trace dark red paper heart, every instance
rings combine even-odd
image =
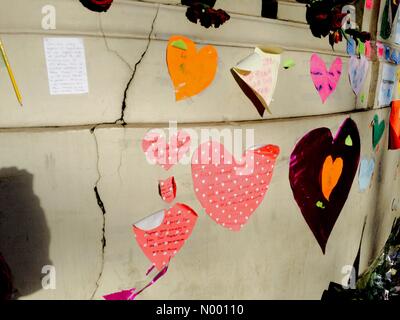
[[[329,128],[319,128],[311,131],[304,136],[296,145],[291,155],[290,160],[289,178],[294,197],[306,221],[318,242],[324,254],[325,252],[326,244],[333,228],[346,201],[354,179],[358,167],[360,155],[360,138],[357,126],[355,122],[348,117],[340,127],[334,139]],[[329,155],[334,159],[341,157],[343,160],[343,169],[340,177],[328,200],[326,200],[322,192],[321,181],[321,174],[323,165],[325,160]]]

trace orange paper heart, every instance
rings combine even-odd
[[[177,101],[191,97],[199,93],[211,84],[216,74],[218,56],[217,51],[213,46],[209,45],[206,46],[197,51],[195,43],[186,37],[180,36],[172,36],[169,40],[167,51],[167,62],[169,73],[175,88],[175,95]]]
[[[343,167],[343,162],[342,158],[336,158],[334,162],[332,158],[333,157],[329,156],[325,159],[322,170],[322,192],[325,198],[329,201],[329,196],[330,198],[331,193],[337,184],[341,175]]]

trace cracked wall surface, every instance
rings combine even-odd
[[[393,219],[399,212],[391,203],[398,201],[400,190],[400,152],[387,151],[387,129],[377,152],[372,150],[370,123],[375,113],[387,121],[390,109],[374,107],[376,74],[369,74],[364,87],[365,102],[355,98],[345,76],[340,82],[335,93],[322,106],[309,77],[309,56],[316,51],[329,63],[338,55],[342,57],[346,71],[348,60],[343,46],[338,46],[334,54],[327,43],[311,37],[307,26],[300,23],[266,20],[253,17],[259,9],[260,2],[219,0],[217,5],[235,13],[227,24],[218,30],[207,30],[186,21],[183,8],[174,6],[176,1],[163,1],[166,5],[145,1],[116,0],[107,14],[91,13],[76,1],[14,0],[10,12],[0,14],[0,31],[24,98],[24,108],[18,108],[3,65],[0,74],[2,105],[0,111],[0,249],[16,275],[16,285],[21,299],[101,299],[102,295],[134,287],[140,288],[150,280],[144,275],[150,264],[135,242],[132,231],[132,224],[168,206],[158,196],[158,181],[174,175],[177,185],[177,201],[188,204],[200,215],[192,237],[173,260],[166,276],[137,299],[318,299],[330,281],[341,282],[343,265],[352,264],[357,251],[365,215],[367,219],[361,254],[361,269],[365,268],[385,241]],[[178,128],[255,129],[255,144],[278,144],[281,150],[269,191],[261,205],[241,233],[231,233],[217,225],[204,213],[194,195],[189,165],[177,165],[167,172],[147,162],[141,148],[141,141],[148,129],[168,127],[168,121],[178,121]],[[288,160],[294,145],[306,132],[317,127],[326,126],[334,133],[348,115],[357,122],[362,140],[362,156],[375,157],[377,166],[370,189],[361,194],[355,177],[349,197],[329,240],[326,255],[322,255],[293,198],[288,179]],[[209,42],[215,45],[219,53],[218,72],[212,85],[196,97],[176,103],[166,64],[165,48],[170,35],[182,33],[197,41],[200,46]],[[297,66],[290,70],[280,70],[271,115],[262,120],[235,82],[228,70],[251,52],[258,43],[282,45],[286,49],[281,59],[293,58]],[[83,37],[85,45],[89,82],[89,93],[85,95],[49,96],[42,37],[49,36]],[[40,30],[41,7],[52,2],[57,10],[57,30]],[[41,265],[54,265],[57,273],[56,290],[44,290],[41,285]],[[371,68],[380,69],[376,61]]]

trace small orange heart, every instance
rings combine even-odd
[[[329,201],[329,196],[330,198],[331,193],[337,184],[341,175],[343,167],[343,162],[342,158],[336,158],[334,162],[332,158],[333,157],[329,156],[325,159],[322,170],[322,192],[325,198]]]
[[[186,37],[180,36],[172,36],[169,40],[167,48],[167,62],[169,73],[175,88],[175,95],[177,101],[191,97],[199,93],[209,86],[213,80],[216,73],[218,56],[217,51],[213,46],[209,45],[206,46],[197,51],[195,43]]]

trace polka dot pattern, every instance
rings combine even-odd
[[[261,203],[269,186],[277,157],[280,151],[278,146],[272,145],[267,145],[254,150],[247,150],[240,162],[236,161],[230,153],[225,148],[222,144],[213,141],[201,144],[194,154],[192,160],[192,177],[196,196],[208,215],[219,224],[230,230],[239,231],[248,220],[251,215]]]
[[[178,163],[182,158],[190,149],[190,141],[191,143],[190,135],[186,132],[182,130],[178,130],[177,134],[172,135],[169,143],[167,143],[165,137],[159,133],[150,131],[146,134],[142,141],[142,149],[145,154],[147,159],[150,163],[160,165],[163,169],[168,170],[174,165]]]
[[[137,242],[145,254],[157,269],[160,270],[168,264],[171,258],[175,256],[177,252],[181,249],[187,239],[189,238],[196,223],[198,216],[195,211],[188,206],[183,204],[177,203],[168,210],[165,210],[163,222],[157,227],[151,230],[142,230],[135,226],[133,226],[133,230]]]
[[[165,180],[159,181],[159,185],[158,187],[160,196],[165,202],[170,203],[176,198],[176,185],[174,177],[169,177],[169,178]]]

